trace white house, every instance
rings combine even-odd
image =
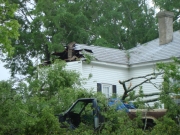
[[[119,84],[119,80],[126,80],[133,77],[141,76],[149,74],[154,72],[155,66],[156,63],[162,61],[169,61],[173,56],[180,57],[180,31],[173,32],[173,18],[174,14],[171,12],[165,11],[157,14],[159,22],[159,38],[138,46],[128,50],[122,50],[102,47],[90,45],[90,46],[82,44],[75,44],[78,48],[92,50],[95,60],[92,60],[90,64],[88,64],[84,61],[75,61],[67,62],[67,69],[75,70],[79,72],[83,78],[88,78],[90,74],[92,77],[82,86],[85,88],[96,91],[101,91],[108,97],[112,95],[112,93],[117,93],[118,95],[122,95],[124,91],[122,86]],[[158,91],[152,84],[143,84],[144,93],[150,93]],[[143,81],[143,79],[136,79],[131,81],[132,83],[132,87]],[[157,83],[161,83],[163,79],[159,78],[153,81]]]

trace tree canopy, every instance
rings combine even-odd
[[[180,16],[180,12],[179,8],[180,4],[178,0],[153,0],[155,6],[161,10],[165,10],[173,12],[175,16],[174,15],[173,21],[174,31],[179,30],[180,28],[180,20],[179,22]]]
[[[155,16],[156,12],[156,8],[175,12],[174,25],[175,30],[179,29],[179,22],[178,20],[179,16],[178,1],[169,1],[163,0],[159,1],[153,0],[154,7],[151,7],[145,0],[138,0],[134,1],[130,0],[87,0],[78,1],[74,0],[68,1],[54,0],[56,1],[46,0],[46,3],[42,0],[32,0],[28,1],[24,0],[10,0],[3,3],[10,6],[1,6],[4,10],[9,12],[1,12],[5,15],[3,20],[11,20],[9,21],[2,21],[2,24],[6,22],[9,26],[1,25],[2,30],[10,37],[1,38],[3,52],[8,52],[11,54],[14,52],[12,57],[7,57],[2,60],[7,62],[6,67],[11,69],[12,76],[18,73],[25,75],[32,75],[36,68],[34,64],[36,60],[52,60],[51,53],[54,51],[60,51],[69,43],[74,41],[78,43],[123,49],[128,49],[134,47],[138,44],[142,44],[158,37],[157,20]],[[18,24],[20,24],[19,32],[20,36],[17,40],[18,32],[17,34]],[[12,10],[5,10],[5,7],[10,9]],[[13,17],[15,11],[17,12]]]
[[[12,56],[13,52],[14,52],[14,48],[12,44],[12,40],[18,38],[19,34],[18,32],[19,24],[17,20],[13,18],[17,9],[17,5],[12,2],[9,0],[0,0],[0,45],[1,55],[2,53],[6,53],[9,55],[7,56]]]
[[[13,75],[18,73],[23,74],[32,74],[35,69],[32,59],[51,60],[51,56],[50,54],[54,51],[61,51],[64,45],[74,41],[77,43],[92,45],[102,46],[114,48],[128,49],[133,47],[140,43],[144,43],[157,37],[158,35],[156,22],[155,13],[154,9],[149,7],[145,1],[139,0],[134,1],[130,0],[110,0],[98,0],[65,1],[55,0],[57,1],[46,0],[46,3],[42,0],[30,1],[23,1],[15,0],[14,3],[18,5],[18,10],[15,18],[21,26],[19,30],[20,36],[18,40],[14,40],[12,45],[15,49],[14,51],[13,58],[7,58],[3,60],[7,63],[6,67],[11,69]]]

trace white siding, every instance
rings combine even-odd
[[[133,77],[146,76],[144,75],[150,74],[154,72],[155,66],[153,65],[149,65],[147,66],[143,66],[135,67],[131,68],[130,72],[129,72],[130,74],[131,79]],[[154,84],[149,83],[145,83],[142,85],[142,89],[145,95],[146,94],[157,92],[160,92],[157,88],[152,85]],[[157,87],[159,87],[162,82],[162,76],[160,75],[156,78],[158,79],[154,79],[150,81],[155,84],[156,84]],[[132,87],[133,87],[144,81],[146,79],[136,79],[132,80]],[[144,99],[153,99],[159,96],[152,96]],[[138,93],[139,89],[139,87],[136,88],[136,93]],[[150,103],[151,106],[154,103]],[[148,76],[147,78],[149,78]]]
[[[82,75],[80,77],[85,79],[84,83],[85,82],[82,86],[82,87],[87,89],[88,90],[92,90],[96,92],[97,90],[97,83],[101,83],[106,84],[116,85],[116,88],[117,94],[121,96],[122,95],[124,91],[122,86],[123,85],[119,84],[119,80],[122,81],[135,77],[144,76],[148,74],[153,73],[155,68],[154,65],[145,65],[130,67],[130,68],[122,66],[117,64],[118,65],[107,63],[109,64],[103,63],[103,64],[99,62],[100,63],[96,63],[90,62],[92,63],[88,64],[85,62],[80,61],[76,61],[72,62],[68,62],[66,68],[66,69],[70,70],[74,70]],[[159,90],[149,83],[146,83],[142,85],[143,87],[144,94],[159,92]],[[131,81],[132,86],[131,87],[131,88],[137,85],[143,81],[145,80],[143,79],[135,79]],[[162,77],[160,76],[156,79],[152,80],[152,82],[157,84],[158,87],[160,85],[162,81]],[[148,99],[156,98],[158,96],[154,96],[150,97],[145,99]],[[136,90],[136,94],[138,93],[139,89],[139,87],[137,87]],[[126,84],[127,88],[130,84],[130,82],[127,82]],[[92,75],[92,76],[90,79],[89,76]],[[148,104],[151,105],[153,105],[153,103]]]
[[[69,70],[76,71],[78,73],[82,74],[82,61],[74,61],[72,62],[67,62],[66,65],[66,69]]]
[[[84,86],[86,88],[90,90],[97,91],[97,83],[104,83],[109,84],[116,85],[117,94],[118,94],[122,95],[123,91],[123,89],[121,85],[120,85],[118,81],[127,79],[128,74],[128,70],[127,68],[123,68],[119,67],[105,65],[95,64],[89,64],[83,63],[82,74],[84,78],[88,78],[90,73],[92,76],[87,82]]]

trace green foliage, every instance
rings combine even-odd
[[[86,60],[87,65],[88,63],[89,65],[94,58],[91,54],[85,53],[84,52],[84,56]]]
[[[94,45],[114,48],[118,48],[117,44],[123,45],[126,50],[135,46],[139,43],[144,43],[157,37],[158,35],[156,21],[154,17],[155,13],[153,9],[149,9],[145,1],[139,0],[134,1],[130,0],[122,1],[124,0],[93,0],[89,1],[85,0],[77,1],[58,1],[46,0],[46,2],[43,0],[34,0],[34,2],[28,1],[15,0],[13,3],[19,5],[18,9],[18,14],[16,14],[15,18],[21,26],[19,30],[20,35],[18,40],[14,40],[12,44],[14,48],[13,58],[7,58],[3,60],[7,62],[6,67],[11,69],[12,73],[12,76],[18,73],[32,76],[36,70],[33,66],[32,58],[36,59],[45,60],[52,60],[51,55],[52,51],[61,51],[65,48],[62,47],[73,41],[77,43],[88,44]]]
[[[17,7],[17,5],[10,2],[10,0],[0,0],[0,49],[1,49],[3,53],[7,53],[11,57],[14,51],[14,47],[12,47],[12,41],[13,39],[17,39],[19,35],[18,30],[20,26],[17,20],[13,19],[15,11],[16,11]]]
[[[165,116],[162,120],[157,122],[156,124],[157,124],[154,128],[151,133],[152,135],[155,134],[161,134],[168,135],[179,134],[180,132],[179,126],[178,126],[176,122],[175,124],[175,120],[174,122],[171,118],[166,117]]]
[[[162,129],[161,132],[164,132],[164,134],[176,134],[180,133],[179,126],[178,128],[177,121],[179,125],[179,121],[176,119],[178,119],[180,112],[180,106],[175,103],[174,99],[174,95],[179,95],[180,93],[179,89],[180,71],[180,60],[176,58],[173,58],[171,62],[165,63],[161,63],[157,64],[158,69],[159,71],[164,73],[163,76],[164,82],[163,80],[162,86],[161,88],[162,92],[160,96],[161,103],[164,103],[165,106],[168,110],[166,114],[166,116],[161,122],[165,124],[158,123],[153,132],[160,132],[160,128]],[[170,126],[168,128],[168,125],[172,125]]]
[[[29,84],[28,85],[24,83],[20,83],[13,89],[13,82],[9,83],[10,82],[0,82],[1,102],[0,101],[1,116],[2,116],[0,124],[1,134],[62,134],[60,129],[58,119],[54,115],[64,111],[75,99],[86,95],[81,95],[83,90],[78,90],[78,92],[75,91],[75,85],[78,79],[78,74],[64,70],[64,63],[57,63],[53,66],[48,68],[48,67],[41,69],[42,71],[46,69],[46,73],[43,78],[41,73],[39,78],[32,78],[28,80]],[[44,85],[46,87],[43,89]],[[53,82],[51,80],[52,78]],[[45,72],[40,72],[43,73]]]
[[[134,121],[130,120],[130,119],[125,111],[117,111],[113,108],[108,108],[108,111],[104,112],[104,115],[107,120],[104,124],[101,132],[102,133],[98,133],[103,135],[106,134],[114,134],[112,135],[121,134],[126,134],[124,135],[133,134],[142,134],[145,132],[140,128],[138,127],[138,123],[135,119]],[[141,124],[141,121],[140,122]]]
[[[180,16],[179,8],[180,4],[178,0],[153,0],[155,6],[159,8],[160,10],[164,10],[173,12],[175,16],[174,15],[173,21],[174,19],[173,24],[174,31],[175,31],[180,29],[179,14]]]
[[[64,67],[65,63],[61,61],[59,62],[56,61],[55,64],[48,67],[43,67],[38,70],[38,77],[36,76],[27,79],[28,85],[23,82],[16,83],[16,87],[14,84],[16,82],[2,81],[0,83],[0,107],[1,111],[0,113],[1,117],[0,126],[0,134],[11,134],[15,135],[21,134],[25,134],[29,135],[34,134],[61,134],[63,135],[68,134],[72,135],[77,134],[88,135],[92,134],[103,135],[110,134],[114,135],[121,134],[127,135],[142,134],[150,135],[157,134],[179,134],[179,126],[176,122],[174,118],[180,113],[178,112],[179,106],[174,105],[172,100],[169,96],[162,93],[161,97],[163,102],[167,101],[167,106],[169,107],[168,112],[165,117],[156,121],[156,126],[151,130],[145,130],[141,127],[145,127],[144,126],[141,119],[141,113],[137,113],[137,117],[131,121],[130,119],[125,111],[116,111],[115,106],[111,107],[107,106],[107,100],[103,94],[99,93],[95,93],[82,89],[78,85],[81,81],[78,74],[72,71],[66,71]],[[55,115],[60,113],[68,109],[71,104],[78,98],[85,98],[83,97],[90,98],[94,97],[98,99],[98,104],[101,110],[101,114],[105,117],[105,121],[98,130],[94,130],[90,124],[81,123],[79,127],[74,130],[61,128],[58,119]],[[179,77],[177,68],[179,61],[177,60],[171,64],[160,64],[159,66],[160,70],[164,70],[165,72],[164,78],[169,75],[172,77],[177,79]],[[173,85],[170,82],[168,86],[165,81],[162,88],[165,89],[168,87],[173,86],[170,90],[174,90],[176,92],[177,85]],[[141,90],[139,94],[144,94]],[[176,74],[172,73],[176,70]]]
[[[3,134],[36,134],[40,133],[45,134],[49,134],[54,133],[54,132],[59,130],[59,124],[54,116],[54,112],[52,107],[50,109],[51,105],[45,102],[39,97],[35,96],[31,97],[27,97],[27,95],[24,99],[24,95],[20,94],[13,89],[12,88],[12,83],[2,81],[1,83],[0,81],[1,99],[0,106],[1,112],[0,133]]]

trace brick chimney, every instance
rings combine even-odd
[[[160,11],[157,15],[159,26],[159,44],[161,45],[166,44],[172,41],[173,39],[173,20],[174,14],[173,12],[165,11]]]
[[[73,49],[74,51],[73,47],[75,46],[75,42],[72,42],[68,44],[68,60],[72,61],[71,60],[72,56],[73,58],[74,53]]]

